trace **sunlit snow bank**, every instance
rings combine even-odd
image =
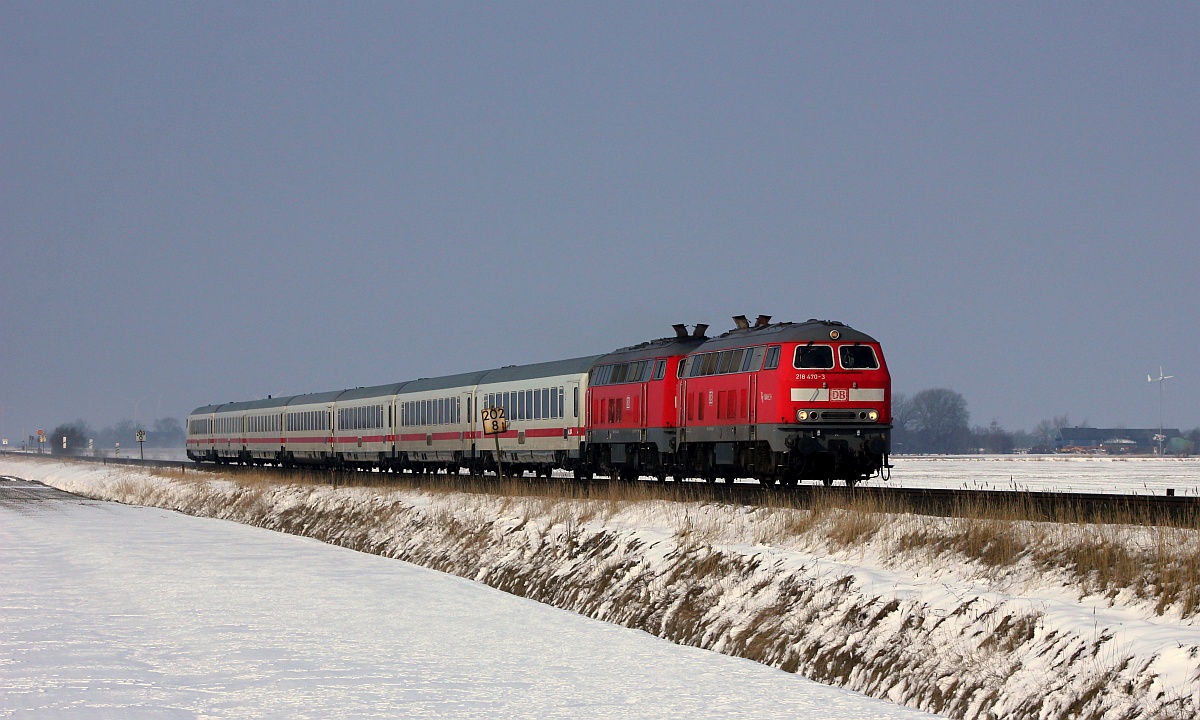
[[[860,544],[825,543],[803,528],[805,522],[832,523],[824,534],[854,532],[855,517],[806,518],[804,512],[657,502],[625,503],[302,485],[239,485],[227,480],[158,477],[139,470],[26,461],[0,462],[0,470],[86,495],[230,519],[307,536],[465,576],[517,594],[646,631],[674,641],[749,658],[897,702],[960,717],[1194,717],[1200,704],[1200,630],[1194,621],[1126,597],[1083,596],[1062,578],[1043,576],[1020,563],[1001,572],[931,554],[896,555],[882,534],[864,531]]]

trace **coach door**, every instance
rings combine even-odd
[[[475,449],[474,430],[476,424],[475,415],[478,411],[473,400],[473,392],[462,392],[459,398],[461,418],[459,423],[460,437],[460,446],[465,456],[473,458]]]
[[[333,403],[327,404],[326,412],[327,422],[325,430],[325,451],[332,457],[336,446],[335,437],[336,433],[335,426],[335,413]]]

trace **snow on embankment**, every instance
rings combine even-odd
[[[1200,632],[1193,612],[1130,590],[1092,595],[1065,576],[1053,578],[1022,556],[1007,565],[988,565],[954,555],[955,521],[826,510],[762,509],[655,501],[573,500],[401,489],[235,482],[191,474],[167,478],[135,469],[0,460],[0,470],[93,497],[168,508],[290,532],[471,578],[506,591],[648,632],[670,640],[747,658],[869,694],[956,717],[1195,718],[1200,698]]]

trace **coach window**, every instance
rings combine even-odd
[[[847,369],[878,369],[878,361],[872,348],[868,346],[854,345],[844,345],[839,348],[839,357],[842,368]]]
[[[579,388],[577,385],[573,387],[573,417],[578,418],[579,416],[578,408],[579,396]]]
[[[798,369],[830,369],[834,367],[832,347],[825,345],[811,345],[801,346],[796,348],[794,360],[794,367]]]
[[[769,370],[776,369],[778,366],[780,351],[780,346],[776,345],[774,346],[769,346],[767,350],[765,363],[764,364],[764,370]]]

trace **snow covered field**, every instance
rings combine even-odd
[[[464,579],[290,535],[162,510],[85,500],[42,489],[43,501],[5,499],[18,483],[0,479],[0,716],[17,718],[379,718],[412,717],[565,718],[914,718],[931,716],[751,662],[688,647],[513,596]]]
[[[891,480],[885,483],[877,477],[864,484],[873,486],[894,485],[906,487],[965,488],[1000,490],[1016,489],[1036,491],[1165,495],[1168,488],[1174,489],[1176,495],[1200,496],[1200,458],[1170,458],[1051,455],[984,455],[980,456],[908,456],[893,458],[894,469]]]

